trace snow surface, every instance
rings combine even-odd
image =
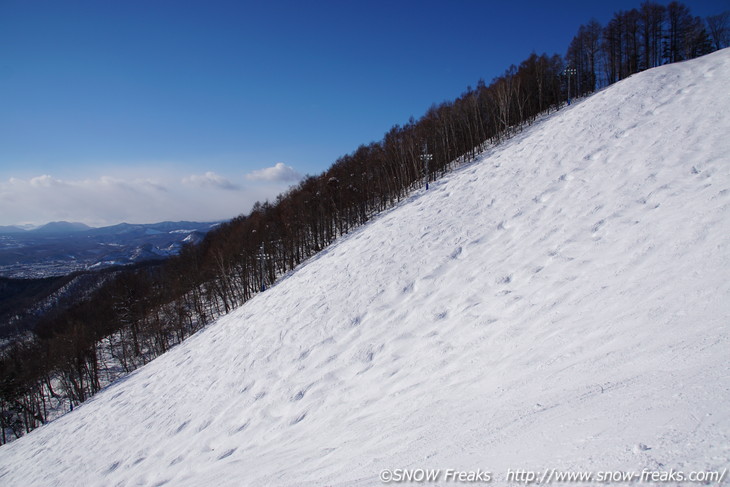
[[[69,414],[0,449],[0,484],[7,486],[204,486],[378,486],[382,468],[446,468],[491,471],[494,485],[505,485],[508,469],[589,471],[720,470],[730,465],[730,133],[730,49],[694,61],[666,66],[636,75],[542,121],[331,246],[276,285],[178,347],[109,388]]]

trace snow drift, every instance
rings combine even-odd
[[[428,468],[490,471],[493,485],[503,485],[512,470],[615,471],[723,470],[730,462],[730,247],[730,92],[730,49],[692,61],[658,68],[629,78],[540,122],[331,246],[276,285],[178,347],[99,394],[77,410],[0,449],[0,483],[6,486],[107,485],[189,486],[212,485],[351,486],[378,485],[381,470]]]

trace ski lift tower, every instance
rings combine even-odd
[[[424,169],[425,187],[427,191],[429,188],[429,164],[432,159],[432,154],[428,152],[428,147],[426,142],[424,142],[422,148],[422,153],[420,157],[424,165]]]
[[[577,75],[577,69],[569,66],[564,70],[563,75],[567,76],[568,84],[568,99],[567,101],[569,106],[571,103],[571,76],[573,76]]]

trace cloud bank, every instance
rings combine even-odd
[[[245,174],[223,176],[210,170],[199,174],[176,174],[174,170],[163,172],[157,171],[153,177],[144,177],[139,169],[115,172],[115,176],[104,175],[86,178],[66,179],[47,174],[24,178],[11,177],[0,183],[0,225],[39,224],[62,220],[83,222],[92,226],[103,226],[122,222],[145,223],[173,220],[215,221],[228,219],[248,212],[256,201],[272,200],[300,176],[291,166],[279,163],[274,166]]]

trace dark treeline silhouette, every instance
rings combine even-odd
[[[605,27],[594,20],[580,27],[568,48],[566,62],[577,70],[574,87],[577,94],[587,94],[641,71],[661,65],[694,58],[729,46],[729,12],[708,17],[705,21],[692,15],[688,7],[676,0],[666,5],[646,0],[637,8],[616,13]]]
[[[432,106],[420,119],[390,129],[381,141],[362,146],[337,160],[326,172],[305,179],[272,202],[257,203],[248,216],[240,216],[210,232],[201,244],[185,247],[179,255],[158,266],[127,270],[119,273],[77,304],[42,316],[31,338],[18,340],[1,350],[0,366],[0,442],[5,443],[28,432],[52,418],[59,409],[66,410],[86,400],[106,384],[138,368],[276,282],[282,276],[348,232],[405,198],[410,192],[476,156],[536,119],[539,115],[560,108],[567,100],[569,90],[582,96],[638,71],[661,64],[695,57],[727,44],[727,18],[717,21],[712,43],[700,21],[684,6],[674,1],[667,7],[645,1],[639,10],[617,13],[605,28],[594,21],[580,27],[565,57],[533,54],[487,85],[481,81],[453,101]],[[566,67],[576,68],[575,76],[565,77]],[[424,150],[432,155],[425,165]]]
[[[90,271],[77,271],[67,275],[25,279],[0,277],[0,340],[17,339],[21,335],[33,333],[45,314],[61,311],[72,306],[85,296],[98,288],[120,271],[149,266],[160,265],[162,260],[134,264],[124,267],[112,267]]]

